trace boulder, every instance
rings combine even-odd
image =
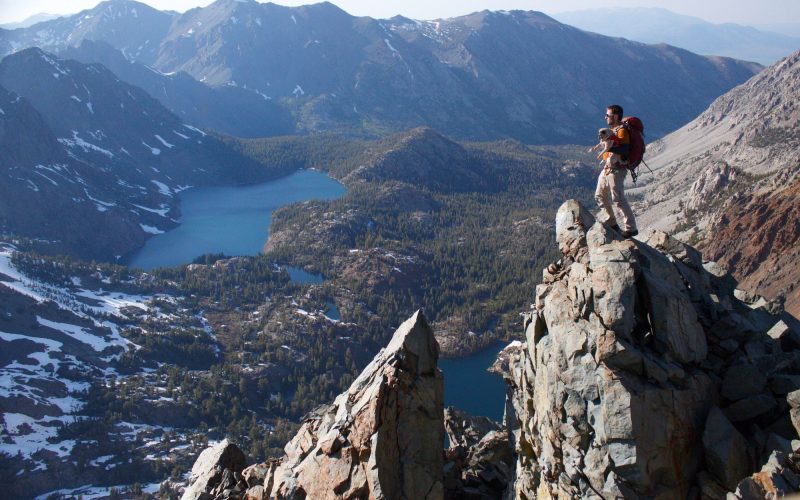
[[[264,491],[264,487],[261,485],[257,485],[248,489],[245,493],[244,500],[263,500],[265,492]]]
[[[713,407],[709,413],[702,438],[703,445],[706,462],[709,471],[717,480],[721,484],[730,490],[734,490],[741,479],[747,475],[750,471],[747,452],[747,442],[726,417],[719,408]]]
[[[729,495],[729,498],[748,500],[760,500],[766,498],[776,498],[796,495],[800,488],[800,455],[793,453],[786,453],[779,451],[774,451],[768,461],[759,471],[744,479],[736,486],[734,495]]]
[[[770,377],[768,381],[768,386],[773,393],[777,395],[787,395],[792,392],[800,389],[800,375],[778,373]]]
[[[735,423],[753,419],[761,415],[769,413],[778,406],[775,398],[768,394],[762,393],[739,400],[729,406],[725,407],[724,411],[730,420]]]
[[[707,352],[707,345],[705,332],[698,320],[695,309],[688,297],[646,270],[643,274],[649,309],[652,315],[652,322],[653,332],[656,340],[662,342],[675,359],[683,363],[698,362],[706,358]]]
[[[638,264],[636,246],[632,241],[615,241],[589,250],[590,281],[594,310],[606,327],[624,338],[628,337],[634,326],[634,312],[637,289],[635,285],[640,269]]]
[[[575,200],[569,200],[561,205],[556,215],[556,239],[559,249],[563,255],[570,257],[577,260],[584,255],[588,249],[586,237],[587,233],[596,221],[591,213],[587,210]]]
[[[655,230],[649,233],[644,242],[664,254],[671,255],[686,265],[698,271],[704,268],[702,256],[699,251],[675,238],[663,231]]]
[[[269,471],[268,464],[255,464],[243,469],[241,474],[243,479],[248,485],[250,487],[263,484],[265,478]]]
[[[210,496],[215,496],[212,492],[220,486],[230,482],[237,483],[231,477],[233,472],[240,473],[246,465],[246,456],[237,446],[226,439],[214,446],[208,448],[201,453],[192,468],[188,484],[182,496],[182,500],[196,500]]]
[[[788,351],[797,347],[800,346],[800,336],[783,320],[779,320],[767,332],[768,336],[780,344],[784,351]]]
[[[787,394],[786,399],[787,402],[791,408],[796,409],[800,408],[800,390],[796,390]]]
[[[493,430],[489,432],[477,443],[470,448],[461,468],[460,473],[460,487],[456,489],[450,489],[447,493],[447,498],[467,498],[471,497],[484,499],[495,498],[500,498],[512,478],[513,472],[513,458],[512,449],[509,445],[508,434],[504,431]]]

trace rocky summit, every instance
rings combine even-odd
[[[438,347],[420,311],[400,326],[390,343],[335,402],[310,414],[281,459],[225,473],[209,453],[202,461],[214,464],[210,472],[192,469],[204,492],[215,498],[660,498],[770,498],[800,490],[800,331],[795,320],[781,310],[781,304],[737,288],[737,283],[714,262],[703,262],[700,252],[661,231],[652,230],[640,240],[625,240],[596,220],[579,202],[568,200],[556,215],[556,239],[563,258],[546,268],[531,311],[524,314],[525,342],[512,342],[500,355],[492,370],[502,374],[508,384],[503,425],[442,407],[442,376],[436,367]],[[449,449],[442,447],[446,427]],[[194,482],[187,491],[200,491]]]
[[[621,240],[573,200],[561,206],[556,219],[557,239],[563,258],[544,272],[544,282],[537,286],[534,310],[526,316],[526,343],[508,351],[508,418],[517,459],[514,492],[517,498],[725,498],[725,493],[737,491],[740,481],[767,462],[773,452],[785,458],[798,448],[797,431],[792,424],[787,394],[797,389],[800,358],[795,337],[765,301],[755,308],[738,299],[734,281],[713,263],[703,263],[699,252],[662,232],[652,231],[643,241]],[[800,487],[789,466],[784,492]],[[778,342],[771,329],[783,329]]]

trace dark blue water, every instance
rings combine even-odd
[[[298,284],[320,284],[325,280],[321,274],[315,274],[307,272],[300,268],[288,266],[284,266],[292,281]]]
[[[494,362],[498,353],[505,347],[506,343],[498,342],[487,348],[464,358],[448,359],[439,359],[439,366],[444,375],[445,392],[444,397],[445,406],[456,406],[474,416],[485,416],[497,421],[502,421],[505,397],[505,384],[501,376],[486,371]]]
[[[144,247],[129,259],[129,266],[145,269],[178,265],[188,263],[198,256],[209,253],[223,253],[229,256],[258,254],[267,239],[272,211],[289,203],[314,199],[334,199],[342,196],[346,189],[335,180],[318,171],[302,170],[283,178],[254,186],[192,188],[180,194],[182,216],[179,227],[149,239]]]
[[[332,320],[341,321],[341,316],[336,304],[330,301],[326,301],[326,310],[325,315]]]

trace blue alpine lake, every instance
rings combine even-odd
[[[186,264],[201,255],[211,253],[223,253],[228,256],[257,255],[266,241],[271,220],[271,212],[280,207],[295,202],[316,199],[333,199],[341,197],[346,191],[342,185],[322,172],[311,170],[301,170],[280,179],[256,185],[242,186],[192,188],[180,193],[181,219],[178,228],[151,237],[142,249],[129,258],[128,266],[135,268],[148,269]]]
[[[485,416],[499,422],[503,420],[505,393],[506,386],[501,376],[486,371],[494,362],[498,353],[508,344],[501,342],[497,342],[482,350],[462,358],[440,359],[438,364],[443,373],[445,390],[444,399],[445,406],[454,406],[474,416]]]

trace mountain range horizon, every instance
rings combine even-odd
[[[605,7],[618,8],[639,8],[666,9],[680,15],[694,16],[714,24],[735,24],[752,26],[761,29],[771,26],[792,26],[791,19],[793,5],[782,0],[770,0],[764,3],[763,12],[754,13],[749,11],[747,15],[737,15],[746,5],[726,2],[724,10],[714,8],[710,2],[702,12],[695,5],[692,10],[679,3],[642,0],[637,5],[629,2],[613,3],[606,3]],[[485,10],[531,10],[529,3],[519,0],[507,0],[488,4],[479,0],[471,0],[454,5],[440,4],[434,5],[418,1],[404,2],[403,7],[379,6],[358,0],[341,0],[335,3],[343,9],[355,15],[383,19],[399,16],[422,20],[442,19],[462,16]],[[90,0],[74,1],[70,3],[75,6],[69,11],[63,10],[63,2],[53,3],[50,9],[46,1],[40,1],[29,7],[18,6],[14,9],[6,8],[0,14],[3,23],[20,23],[42,14],[60,16],[74,15],[82,10],[91,8],[95,5]],[[193,8],[209,6],[213,0],[147,0],[147,4],[156,9],[176,11],[182,13]],[[596,10],[598,6],[586,0],[560,2],[558,9],[539,9],[552,16],[573,12]],[[314,2],[298,0],[287,0],[283,2],[272,2],[285,6],[294,7]],[[781,8],[776,4],[782,4],[783,8],[780,15],[774,15],[774,11]]]
[[[800,49],[769,65],[586,31],[536,11],[482,11],[437,21],[353,16],[329,2],[293,7],[251,1],[223,0],[180,14],[130,0],[109,0],[88,10],[0,34],[0,379],[0,486],[10,498],[64,496],[152,498],[384,498],[404,490],[409,498],[613,497],[742,498],[741,492],[800,490],[800,252]],[[616,102],[645,123],[648,167],[627,190],[642,234],[630,238],[592,216],[599,167],[592,151],[607,105]],[[458,358],[507,344],[492,368],[506,380],[503,424],[444,407],[438,357]],[[207,225],[171,245],[189,248],[169,267],[136,270],[125,262],[147,243],[196,219]],[[272,204],[266,182],[295,195],[326,175],[337,190],[331,196]],[[214,242],[246,234],[255,240],[242,255],[226,255]],[[247,212],[248,230],[214,233],[208,228],[241,229],[231,214]],[[732,45],[743,33],[735,30],[702,39]],[[456,380],[481,399],[478,385]]]

